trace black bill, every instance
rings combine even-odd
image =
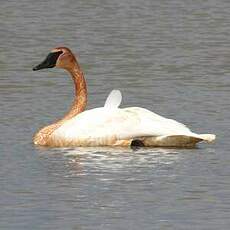
[[[58,57],[64,52],[60,51],[57,51],[59,52],[49,53],[48,55],[44,61],[38,65],[33,68],[34,71],[46,68],[51,68],[55,67]]]

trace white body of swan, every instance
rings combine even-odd
[[[119,108],[122,98],[120,91],[116,90],[113,90],[108,97],[104,107],[97,108],[85,111],[67,121],[53,132],[52,138],[56,146],[92,146],[115,145],[130,145],[133,140],[138,140],[145,146],[157,146],[180,147],[193,147],[197,142],[202,141],[211,142],[215,139],[215,135],[211,134],[197,134],[192,132],[184,125],[174,120],[165,118],[146,109],[138,107]]]

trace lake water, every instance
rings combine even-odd
[[[230,229],[230,150],[229,146],[230,92],[230,2],[222,0],[193,1],[177,0],[164,1],[140,0],[77,0],[37,1],[33,0],[1,1],[0,14],[0,131],[0,229],[57,229],[88,229],[130,230],[149,229],[203,230]],[[108,93],[115,87],[123,92],[123,106],[141,106],[160,114],[181,121],[198,133],[217,133],[217,140],[214,145],[200,144],[197,149],[140,149],[135,151],[127,148],[38,148],[33,145],[31,139],[37,129],[61,117],[70,106],[73,95],[72,81],[63,70],[55,69],[33,72],[32,67],[42,61],[52,48],[60,45],[69,47],[77,54],[87,80],[89,92],[88,108],[102,106]]]

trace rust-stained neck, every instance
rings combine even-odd
[[[64,116],[62,120],[66,120],[70,119],[80,113],[84,111],[86,107],[87,103],[87,88],[85,79],[83,73],[79,67],[68,70],[70,73],[74,82],[75,88],[75,96],[74,101],[70,109],[66,115]]]
[[[85,110],[87,103],[87,88],[85,79],[82,71],[74,56],[72,60],[72,62],[69,66],[65,68],[71,75],[74,83],[75,89],[75,97],[72,105],[69,111],[67,112],[63,118],[52,124],[43,128],[38,132],[35,135],[33,140],[34,144],[41,145],[45,145],[49,146],[51,141],[52,141],[52,133],[58,128],[66,121],[72,118]]]

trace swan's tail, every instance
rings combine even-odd
[[[195,147],[195,145],[199,142],[204,141],[210,143],[214,141],[216,137],[214,134],[199,134],[191,133],[191,135],[171,135],[165,136],[149,137],[139,138],[143,143],[144,146],[148,146],[165,147]]]
[[[215,138],[216,140],[216,135],[214,134],[199,134],[196,136],[206,142],[210,143],[214,142]]]

